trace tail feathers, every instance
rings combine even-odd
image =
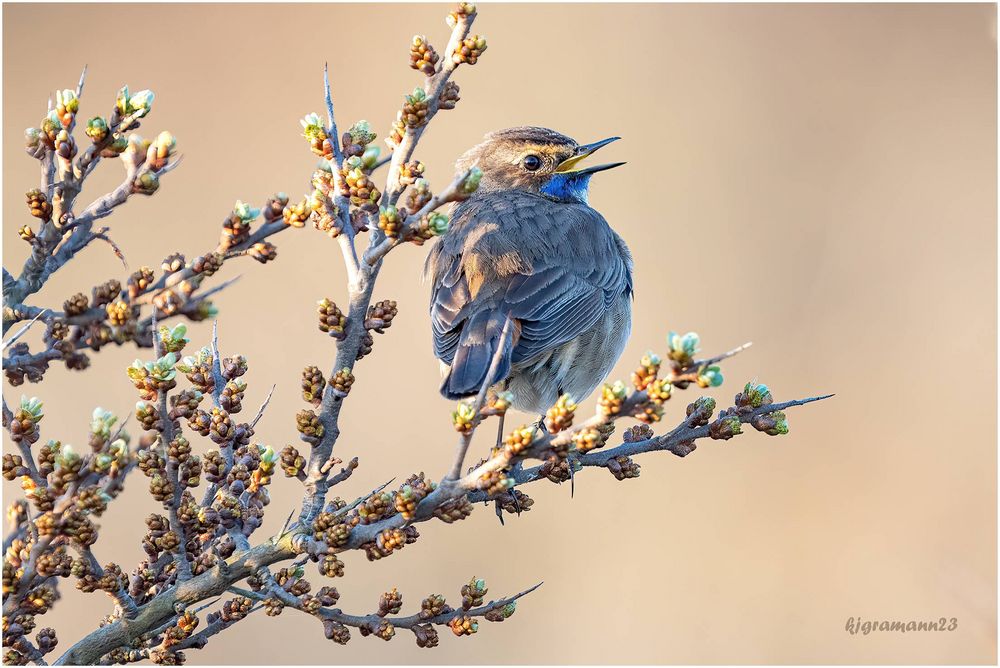
[[[463,327],[460,340],[449,371],[442,384],[441,393],[448,399],[458,399],[477,394],[484,385],[490,386],[507,377],[510,371],[513,347],[512,336],[508,336],[503,345],[500,362],[492,378],[487,378],[495,353],[500,346],[506,317],[496,313],[484,312],[476,315]]]

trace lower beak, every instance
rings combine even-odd
[[[577,164],[601,148],[621,138],[616,136],[608,138],[588,144],[579,146],[574,154],[562,162],[555,171],[558,173],[564,173],[571,172],[585,174],[593,173],[619,166],[626,163],[621,162],[608,164],[577,170],[573,169]]]
[[[587,174],[591,174],[615,168],[626,164],[626,162],[616,162],[614,163],[610,163],[602,164],[573,171],[574,174],[582,175]]]

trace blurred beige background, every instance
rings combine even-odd
[[[778,399],[835,391],[835,399],[790,413],[791,435],[775,440],[752,432],[726,444],[706,443],[691,457],[645,456],[640,479],[619,483],[602,471],[588,470],[571,500],[568,486],[532,484],[535,509],[501,527],[488,509],[457,525],[421,524],[422,540],[395,557],[372,564],[352,553],[339,586],[344,610],[371,611],[380,592],[397,585],[411,607],[431,591],[454,595],[470,575],[485,576],[494,595],[546,581],[504,625],[484,624],[474,639],[445,635],[436,651],[419,650],[405,631],[390,643],[358,637],[344,648],[323,639],[321,625],[291,610],[274,620],[258,614],[190,658],[199,663],[996,663],[996,11],[993,5],[521,5],[483,5],[476,29],[489,38],[489,50],[478,66],[459,70],[463,101],[435,121],[418,154],[439,187],[452,175],[451,160],[491,129],[527,123],[551,126],[582,140],[623,135],[604,157],[630,164],[595,179],[592,202],[626,238],[636,256],[634,336],[615,374],[624,378],[646,349],[664,351],[667,329],[698,330],[709,353],[752,339],[754,348],[725,365],[727,383],[713,394],[728,402],[742,381],[756,376],[773,387]],[[20,151],[23,128],[40,122],[51,91],[74,85],[84,62],[91,66],[81,114],[108,113],[120,84],[155,90],[157,103],[143,133],[172,129],[186,158],[153,199],[133,199],[109,221],[132,268],[153,264],[175,249],[192,256],[215,245],[220,222],[237,197],[260,204],[273,191],[305,192],[313,163],[297,119],[322,107],[321,67],[329,60],[340,122],[368,118],[383,137],[399,103],[420,79],[406,64],[409,37],[424,32],[443,49],[447,5],[4,5],[4,264],[18,269],[27,251],[15,231],[27,219],[22,193],[37,184],[37,166]],[[339,454],[363,459],[344,496],[417,470],[440,478],[452,455],[451,405],[439,397],[425,308],[429,288],[416,280],[426,250],[409,246],[392,255],[375,296],[400,300],[401,314],[361,367],[344,419]],[[257,436],[278,448],[293,441],[302,366],[330,367],[334,345],[314,328],[316,299],[342,299],[344,274],[337,245],[312,229],[278,235],[279,259],[272,265],[233,261],[220,277],[245,276],[218,299],[222,347],[251,358],[247,404],[255,407],[274,381],[278,390]],[[102,351],[85,375],[54,368],[35,392],[47,402],[43,436],[82,444],[94,404],[127,414],[136,399],[122,369],[136,353],[132,348]],[[134,565],[143,517],[157,509],[140,478],[104,518],[98,558]],[[74,292],[125,272],[108,247],[97,243],[51,281],[35,303],[56,306]],[[42,622],[57,627],[63,649],[112,609],[108,599],[67,588],[64,602]],[[959,618],[954,632],[848,635],[844,625],[850,616],[893,620]],[[269,536],[300,497],[299,484],[280,477],[273,486],[272,514],[258,538]],[[111,162],[88,183],[92,197],[119,183],[119,167]],[[416,399],[390,409],[382,399],[398,387],[409,388]],[[669,405],[668,420],[677,420],[691,392]],[[209,325],[193,327],[195,343],[208,342]]]

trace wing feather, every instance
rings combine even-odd
[[[623,245],[598,212],[584,205],[559,203],[531,194],[506,192],[478,196],[458,206],[453,213],[451,231],[434,246],[427,262],[427,272],[433,279],[430,310],[436,357],[451,365],[462,337],[463,327],[478,314],[510,315],[520,324],[519,335],[511,355],[514,363],[527,360],[565,344],[594,326],[616,299],[631,289],[631,259]],[[479,287],[474,296],[470,284]]]

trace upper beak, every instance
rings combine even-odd
[[[599,141],[584,145],[579,146],[574,155],[568,158],[561,163],[556,170],[557,173],[563,173],[572,172],[578,174],[590,174],[609,169],[625,164],[624,162],[610,163],[585,168],[577,170],[573,168],[581,161],[601,148],[621,138],[616,136],[607,138]]]

